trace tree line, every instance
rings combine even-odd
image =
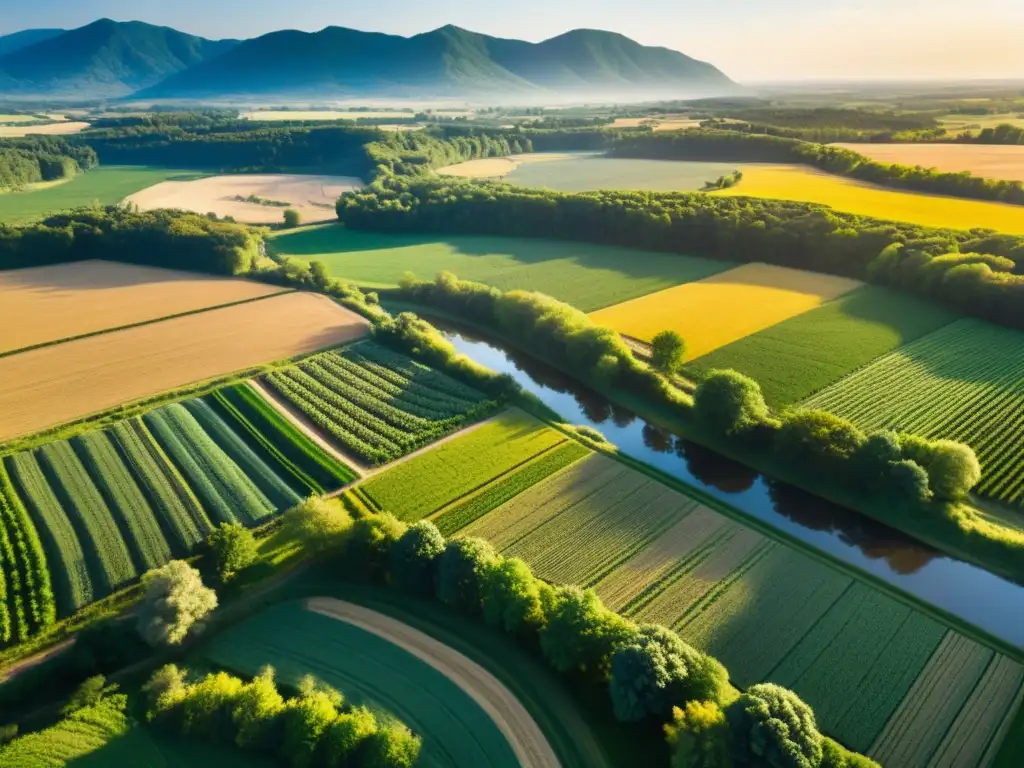
[[[111,205],[105,208],[88,208],[50,215],[36,223],[20,226],[0,224],[0,269],[12,269],[92,259],[100,259],[225,275],[235,275],[253,271],[262,251],[262,237],[258,230],[231,222],[217,221],[195,213],[167,210],[140,212]]]
[[[77,146],[56,137],[30,137],[22,139],[5,140],[0,146],[0,192],[19,189],[33,183],[62,180],[73,176],[81,170],[88,170],[97,164],[97,156],[91,148]]]
[[[457,126],[439,126],[419,131],[385,133],[381,138],[366,145],[365,150],[369,168],[368,178],[373,180],[394,177],[417,177],[431,175],[432,169],[479,158],[502,157],[533,151],[533,143],[518,131],[483,131]]]
[[[339,220],[348,227],[378,231],[479,234],[555,238],[617,245],[736,261],[750,260],[868,280],[925,295],[970,315],[1024,329],[1024,237],[980,231],[944,230],[897,222],[886,222],[836,211],[814,204],[753,198],[721,197],[697,193],[599,192],[573,194],[459,180],[393,178],[372,188],[344,194],[337,203]]]
[[[691,131],[638,134],[621,137],[612,144],[609,154],[620,157],[679,160],[702,160],[792,163],[808,164],[828,172],[880,185],[922,192],[1024,205],[1024,182],[1014,180],[988,179],[965,173],[942,172],[932,168],[877,162],[849,149],[776,136],[727,130],[689,130]]]

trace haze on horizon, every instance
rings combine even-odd
[[[539,41],[579,27],[606,29],[624,34],[644,44],[665,46],[712,63],[738,82],[835,79],[1024,79],[1024,2],[1011,0],[851,0],[826,4],[816,0],[718,0],[714,3],[685,0],[633,0],[627,3],[604,0],[528,0],[502,5],[465,0],[437,0],[428,4],[394,0],[342,4],[334,0],[306,0],[293,4],[256,0],[176,0],[174,4],[125,0],[35,0],[6,7],[0,21],[0,34],[40,27],[74,28],[103,17],[164,25],[209,38],[253,37],[286,27],[313,31],[331,25],[406,35],[428,31],[450,23],[490,35]]]

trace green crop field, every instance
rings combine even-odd
[[[475,390],[404,356],[372,343],[363,343],[339,352],[330,352],[312,357],[294,366],[270,373],[264,378],[270,387],[335,440],[344,451],[369,465],[380,465],[401,457],[494,410],[497,404]]]
[[[727,262],[614,247],[526,238],[392,235],[352,231],[333,224],[275,236],[272,243],[283,254],[325,262],[331,275],[372,288],[395,287],[406,271],[430,280],[440,271],[450,271],[464,279],[478,281],[506,290],[520,289],[541,291],[589,312],[721,272],[734,265]]]
[[[407,522],[421,519],[487,484],[491,481],[565,442],[563,435],[521,412],[511,411],[463,436],[407,461],[367,481],[362,487],[376,504]]]
[[[6,604],[0,603],[0,643],[26,640],[32,632],[51,624],[55,620],[56,612],[50,577],[42,542],[24,506],[17,497],[6,472],[0,462],[0,575],[8,599]]]
[[[187,180],[202,177],[202,172],[139,166],[102,166],[88,172],[79,174],[69,181],[35,190],[0,194],[0,222],[11,224],[37,219],[56,211],[95,204],[106,205],[116,204],[131,194],[161,182],[171,180]]]
[[[308,610],[298,603],[285,603],[266,610],[217,637],[204,652],[210,662],[241,674],[254,675],[263,665],[273,665],[281,681],[293,684],[308,673],[342,691],[348,701],[393,714],[423,738],[423,749],[417,765],[427,768],[474,766],[518,766],[514,753],[494,722],[469,695],[437,670],[391,642],[344,621]]]
[[[714,369],[735,369],[759,381],[768,404],[779,408],[800,401],[876,358],[959,319],[959,315],[934,303],[876,286],[865,286],[837,300],[724,346],[691,362],[687,368],[698,376]]]
[[[591,456],[545,478],[459,532],[489,539],[505,554],[523,557],[543,579],[594,587],[609,606],[635,620],[663,624],[677,630],[683,638],[723,661],[733,682],[742,688],[764,680],[789,686],[813,706],[822,729],[848,746],[896,765],[978,765],[998,747],[1024,684],[1024,668],[884,593],[783,544],[771,540],[604,456]],[[950,642],[974,650],[946,690],[931,699],[937,662]],[[932,717],[916,715],[919,700]],[[985,685],[984,694],[976,693],[975,685]],[[966,724],[976,716],[976,730]]]
[[[546,188],[567,192],[581,192],[607,189],[630,191],[696,191],[720,177],[731,174],[740,168],[740,163],[700,162],[582,156],[575,158],[523,164],[503,177],[505,183],[534,188]]]
[[[976,451],[984,473],[976,492],[1009,505],[1024,504],[1024,333],[971,319],[961,320],[905,346],[846,377],[804,402],[807,407],[828,410],[857,424],[865,430],[894,429],[933,438],[943,438],[966,442]]]

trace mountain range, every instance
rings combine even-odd
[[[313,33],[290,30],[274,32],[249,40],[211,40],[140,22],[119,22],[103,19],[75,30],[27,30],[0,38],[0,96],[192,99],[269,97],[322,98],[385,96],[398,98],[477,97],[542,100],[553,95],[685,98],[734,92],[736,85],[712,65],[666,48],[647,47],[614,32],[580,29],[537,43],[488,36],[449,26],[407,38],[332,26]]]

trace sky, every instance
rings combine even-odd
[[[284,27],[314,31],[330,24],[410,36],[451,23],[486,34],[537,41],[580,27],[615,30],[644,44],[665,46],[713,63],[737,81],[749,83],[779,80],[957,78],[1024,78],[1024,0],[427,0],[153,0],[0,0],[0,35],[27,28],[50,27],[73,28],[102,17],[166,25],[209,38],[252,37]]]

